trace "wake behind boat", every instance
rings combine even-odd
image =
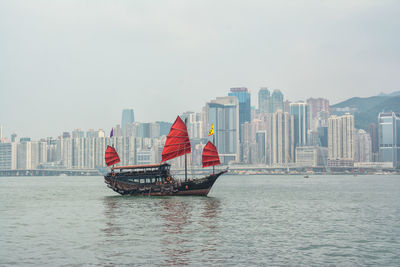
[[[112,167],[110,172],[105,175],[105,184],[116,192],[123,195],[165,196],[178,195],[190,195],[207,196],[213,185],[219,176],[227,172],[226,170],[215,173],[213,168],[213,173],[202,178],[187,178],[187,164],[186,155],[191,152],[191,147],[186,125],[178,116],[171,128],[166,140],[162,154],[162,160],[160,164],[138,165]],[[204,148],[202,156],[203,168],[220,164],[219,156],[216,147],[212,142],[208,142]],[[185,181],[177,179],[171,175],[170,170],[171,165],[164,161],[185,155]],[[108,146],[105,155],[105,160],[108,167],[121,161],[114,147]]]

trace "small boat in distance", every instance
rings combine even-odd
[[[158,164],[140,165],[122,166],[112,167],[110,172],[104,176],[107,186],[122,195],[145,196],[161,196],[190,195],[207,196],[213,185],[219,176],[227,172],[227,169],[216,173],[214,171],[214,166],[220,164],[219,156],[216,147],[212,142],[208,142],[204,148],[202,156],[203,168],[213,166],[213,173],[202,178],[187,178],[187,162],[186,157],[188,153],[191,153],[191,147],[186,125],[179,116],[178,116],[171,128],[166,140],[162,154],[162,161]],[[183,155],[185,156],[185,180],[182,181],[173,177],[170,172],[171,165],[165,162],[166,161]],[[105,160],[108,167],[121,161],[114,147],[108,146],[105,155]]]

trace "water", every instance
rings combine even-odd
[[[120,266],[127,265],[195,265],[199,266],[216,265],[221,266],[240,265],[369,265],[400,266],[400,176],[312,176],[308,179],[298,176],[235,176],[223,175],[217,182],[208,197],[126,197],[117,195],[105,186],[102,177],[0,177],[0,265],[33,265],[37,266],[84,265]]]

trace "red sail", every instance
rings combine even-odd
[[[203,168],[206,167],[213,166],[221,164],[219,159],[219,155],[218,154],[217,149],[214,144],[209,141],[206,145],[203,150],[202,159],[203,164]]]
[[[108,145],[105,154],[105,161],[107,165],[108,166],[116,164],[120,162],[120,159],[116,151],[113,147],[109,146]]]
[[[178,157],[185,154],[191,153],[191,147],[189,138],[186,125],[178,115],[176,120],[172,126],[166,140],[162,154],[162,162]]]

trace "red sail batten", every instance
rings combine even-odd
[[[108,145],[105,154],[105,161],[107,165],[108,166],[116,164],[120,162],[120,158],[119,158],[118,154],[114,148]]]
[[[221,165],[217,149],[214,144],[209,141],[206,145],[203,150],[202,158],[203,168],[206,167],[218,165]]]
[[[191,153],[191,147],[189,138],[186,125],[178,115],[176,120],[172,126],[166,140],[162,154],[162,162],[181,156],[185,154]]]

